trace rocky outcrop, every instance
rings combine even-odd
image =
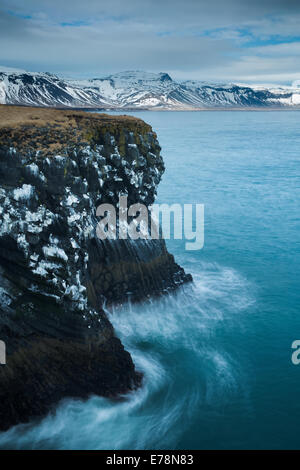
[[[97,222],[96,209],[101,202],[117,205],[119,194],[127,194],[129,203],[142,202],[148,206],[152,204],[164,167],[155,133],[143,121],[133,118],[58,111],[0,106],[0,339],[6,343],[8,364],[0,366],[0,428],[5,429],[14,424],[26,421],[33,416],[43,414],[64,396],[85,397],[92,393],[110,397],[136,388],[141,382],[141,374],[136,371],[129,353],[125,351],[103,309],[103,304],[136,300],[174,288],[191,279],[174,261],[173,257],[167,251],[163,240],[100,240],[94,235]]]

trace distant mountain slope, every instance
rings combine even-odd
[[[85,80],[68,80],[49,73],[33,73],[22,71],[6,71],[0,67],[0,103],[46,106],[122,109],[130,108],[149,109],[167,109],[174,110],[184,109],[219,108],[264,107],[300,107],[300,88],[284,86],[273,87],[238,84],[217,84],[195,81],[176,82],[166,73],[155,74],[137,71],[130,71],[118,73],[104,78],[96,78]]]

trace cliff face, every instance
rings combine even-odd
[[[141,376],[136,370],[129,354],[123,348],[102,308],[104,303],[122,302],[128,299],[139,300],[175,287],[191,279],[174,261],[162,240],[125,240],[101,241],[95,235],[97,205],[103,202],[116,205],[120,194],[128,194],[128,204],[139,202],[152,205],[164,167],[155,133],[143,121],[133,118],[39,109],[0,106],[0,339],[7,344],[7,364],[0,367],[0,429],[5,429],[12,425],[48,411],[50,406],[65,396],[85,397],[92,393],[107,396],[113,396],[136,388],[141,382]]]

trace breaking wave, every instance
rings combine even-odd
[[[243,330],[243,314],[254,301],[249,283],[234,270],[214,264],[201,264],[191,262],[194,283],[183,287],[176,293],[141,304],[129,304],[115,310],[109,314],[117,334],[131,354],[138,370],[144,372],[144,382],[141,388],[117,401],[94,396],[85,401],[69,399],[60,403],[55,412],[41,420],[25,425],[19,425],[0,435],[0,448],[69,449],[163,449],[187,448],[186,434],[193,432],[198,441],[189,440],[189,448],[194,443],[194,448],[204,446],[208,423],[213,415],[224,414],[227,405],[237,397],[247,405],[247,377],[239,356],[239,350],[231,344],[232,331],[237,332]]]

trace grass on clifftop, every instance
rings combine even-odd
[[[83,144],[92,144],[100,140],[107,132],[114,135],[117,143],[123,140],[124,129],[135,134],[144,134],[152,131],[151,127],[140,119],[132,116],[122,115],[116,115],[114,116],[105,114],[87,113],[82,111],[66,110],[61,110],[50,108],[27,107],[6,105],[0,105],[0,146],[9,146],[14,147],[19,150],[39,150],[44,153],[49,155],[58,153],[67,147]]]

